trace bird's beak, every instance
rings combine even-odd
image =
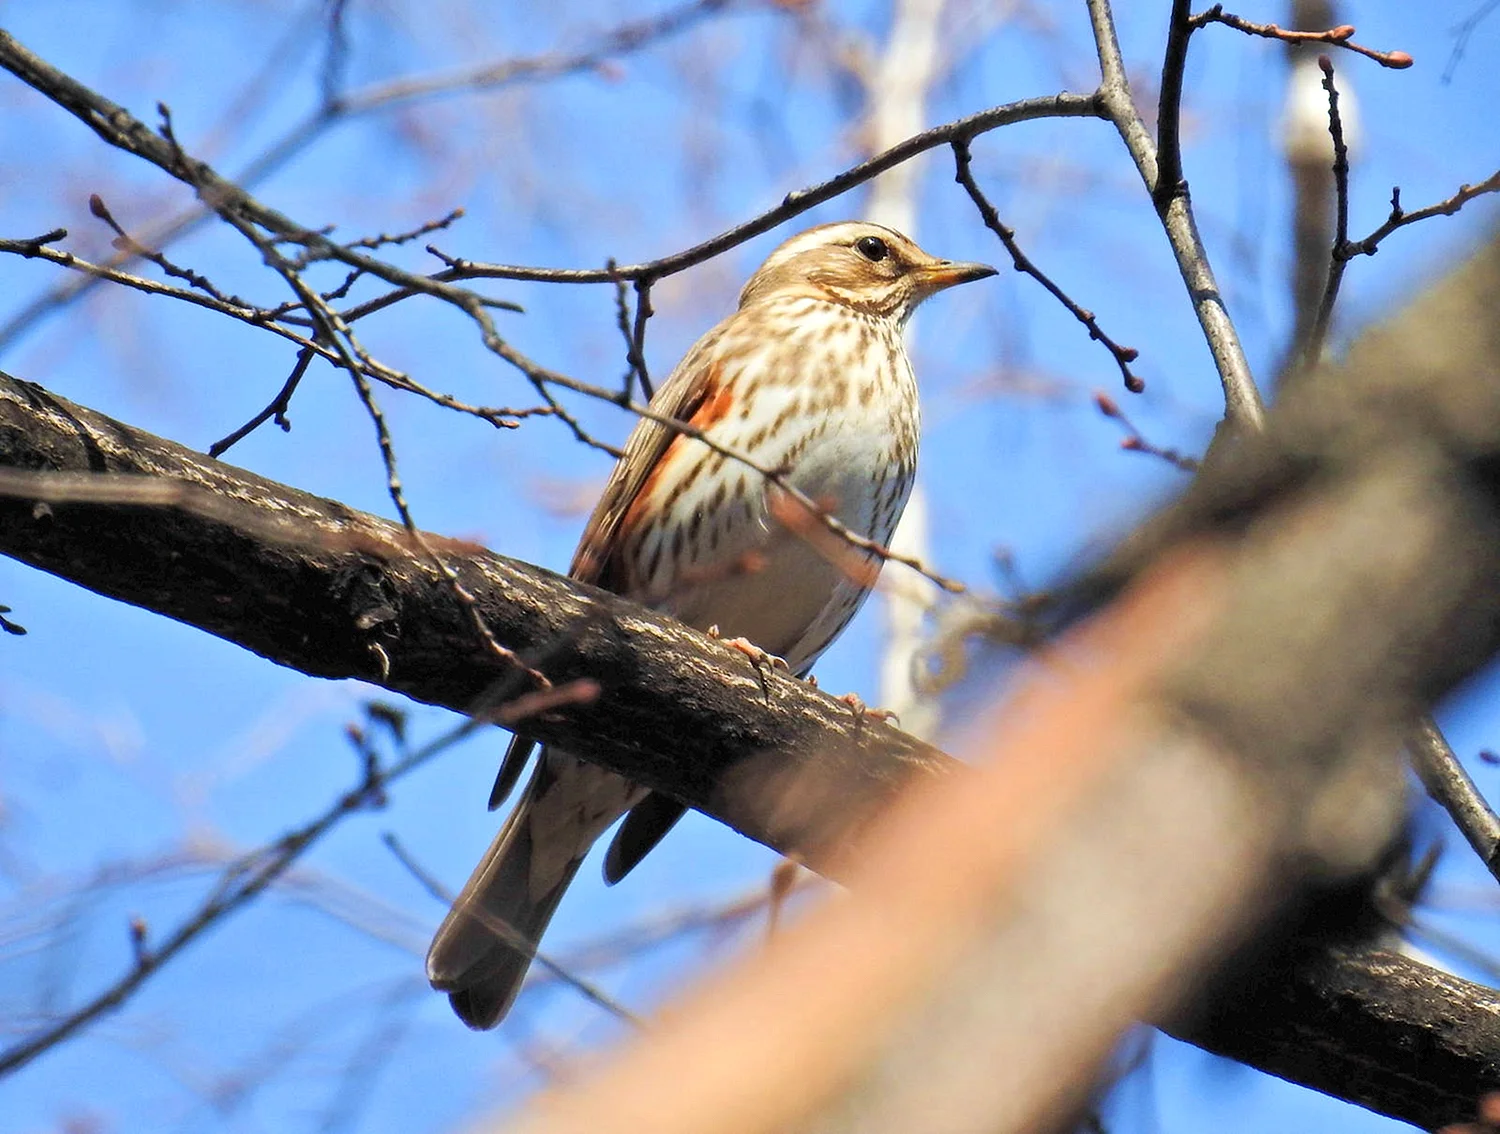
[[[924,291],[931,293],[957,285],[997,275],[997,269],[989,265],[975,262],[963,262],[940,260],[919,269],[919,278]]]

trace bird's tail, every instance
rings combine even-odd
[[[472,1029],[492,1028],[509,1010],[519,991],[541,937],[582,860],[582,856],[541,864],[534,853],[532,804],[539,792],[535,779],[493,841],[437,931],[427,956],[427,974],[432,987],[448,993],[454,1011]],[[534,877],[542,867],[548,876]]]

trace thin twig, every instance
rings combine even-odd
[[[1444,808],[1490,873],[1500,880],[1500,818],[1489,805],[1430,716],[1424,716],[1413,729],[1408,739],[1408,749],[1413,767],[1430,797]]]
[[[643,400],[649,402],[654,393],[645,358],[644,349],[646,322],[654,312],[650,302],[651,281],[645,278],[637,279],[634,286],[636,297],[634,316],[631,315],[626,281],[623,277],[616,280],[616,310],[617,326],[625,342],[628,369],[622,384],[622,402],[627,403],[632,399],[634,386],[638,382],[641,388]],[[606,265],[609,270],[615,270],[615,263],[612,258]]]
[[[627,368],[622,380],[620,399],[625,402],[632,400],[634,392],[634,382],[637,373],[632,353],[632,334],[628,282],[622,278],[615,281],[615,304],[616,326],[625,344]],[[605,263],[607,268],[613,269],[616,263],[612,258]]]
[[[48,246],[67,237],[67,229],[59,228],[38,237],[18,239],[0,239],[0,252],[44,260],[62,267],[137,290],[147,294],[171,298],[218,313],[278,335],[303,347],[319,348],[304,335],[277,322],[279,310],[260,308],[234,297],[220,298],[207,293],[179,287],[130,273],[115,267],[93,263],[72,253]]]
[[[1210,23],[1221,23],[1247,34],[1274,39],[1291,44],[1321,43],[1346,49],[1371,59],[1385,67],[1393,69],[1404,69],[1413,66],[1413,58],[1405,51],[1380,52],[1352,42],[1356,28],[1347,24],[1324,30],[1294,30],[1284,29],[1275,24],[1258,24],[1224,11],[1222,4],[1216,3],[1212,7],[1190,18],[1193,28],[1203,27]]]
[[[1467,49],[1468,44],[1479,24],[1500,7],[1500,0],[1485,0],[1454,29],[1455,34],[1452,50],[1441,77],[1441,82],[1445,85],[1450,83]]]
[[[345,247],[374,250],[383,247],[401,245],[450,227],[465,215],[465,210],[461,207],[453,209],[442,217],[425,222],[413,229],[394,234],[382,234],[372,237],[361,238],[347,243]]]
[[[509,946],[525,954],[555,980],[570,987],[584,998],[619,1019],[639,1028],[644,1026],[643,1020],[594,984],[576,975],[570,968],[539,949],[536,942],[525,937],[512,926],[498,918],[484,917],[484,924]],[[454,899],[452,894],[406,850],[393,832],[384,832],[381,837],[384,844],[426,892],[444,906],[451,906]]]
[[[1225,419],[1232,428],[1258,430],[1264,426],[1265,409],[1234,324],[1230,318],[1196,224],[1188,193],[1157,194],[1163,180],[1159,171],[1157,149],[1134,103],[1110,5],[1106,0],[1087,0],[1101,71],[1101,84],[1094,97],[1106,118],[1115,126],[1149,193],[1158,204],[1158,214],[1219,375],[1225,403]]]
[[[92,215],[103,222],[116,234],[113,245],[117,251],[126,253],[133,258],[143,259],[160,267],[169,276],[181,279],[192,288],[203,291],[215,299],[243,306],[249,306],[242,301],[224,295],[209,281],[199,273],[176,265],[161,252],[152,250],[142,245],[116,220],[99,194],[90,194],[89,207]]]
[[[319,75],[319,84],[324,107],[336,105],[340,100],[349,58],[349,41],[346,21],[348,5],[346,0],[334,0],[328,5],[326,45]]]
[[[490,351],[506,361],[525,376],[547,407],[549,414],[567,426],[577,441],[588,446],[608,453],[617,459],[624,455],[622,450],[593,436],[572,414],[565,409],[547,387],[555,385],[617,405],[621,404],[619,396],[600,387],[574,379],[538,365],[516,350],[501,337],[493,321],[481,306],[469,305],[466,311],[479,328],[482,342]],[[626,405],[628,409],[634,410],[634,405]]]
[[[966,191],[977,208],[984,223],[998,237],[1010,256],[1016,270],[1031,276],[1051,294],[1088,330],[1090,338],[1101,343],[1111,355],[1120,369],[1124,385],[1132,394],[1144,391],[1144,382],[1130,370],[1130,364],[1138,358],[1139,352],[1134,348],[1117,343],[1101,329],[1093,312],[1075,302],[1024,253],[1015,239],[1015,231],[1003,223],[996,209],[984,194],[973,177],[970,145],[965,139],[952,143],[956,166],[956,180]]]
[[[1397,230],[1407,225],[1438,216],[1450,216],[1456,214],[1468,202],[1481,195],[1500,192],[1500,169],[1478,183],[1461,185],[1458,191],[1444,200],[1417,210],[1405,211],[1401,205],[1399,187],[1393,188],[1390,213],[1386,221],[1362,240],[1345,242],[1339,254],[1347,260],[1359,255],[1373,255],[1382,241]]]
[[[1163,58],[1157,114],[1157,140],[1158,170],[1152,193],[1158,212],[1163,214],[1170,198],[1187,193],[1182,164],[1180,122],[1187,53],[1191,36],[1195,26],[1190,17],[1190,0],[1173,0]]]
[[[1336,202],[1335,231],[1330,255],[1328,274],[1320,302],[1303,348],[1302,365],[1314,365],[1322,356],[1348,258],[1342,252],[1348,242],[1349,163],[1332,63],[1328,56],[1320,55],[1317,62],[1323,76],[1322,85],[1328,96],[1329,131],[1334,153],[1333,170]]]
[[[1126,434],[1121,443],[1121,448],[1128,451],[1141,453],[1161,459],[1180,471],[1195,474],[1200,468],[1200,461],[1171,448],[1160,447],[1148,441],[1137,427],[1112,398],[1102,392],[1097,392],[1094,396],[1095,405],[1102,415],[1120,425]]]
[[[733,0],[695,0],[643,19],[627,21],[600,35],[594,45],[577,52],[551,52],[535,56],[485,63],[444,74],[385,82],[338,98],[337,109],[344,117],[436,95],[490,91],[520,81],[534,81],[598,70],[613,57],[637,52],[671,35],[687,30],[704,18],[733,7]]]
[[[641,277],[635,281],[636,301],[634,322],[630,342],[630,361],[642,391],[643,398],[649,402],[653,396],[654,392],[645,357],[645,338],[647,321],[654,312],[650,299],[651,281],[649,277]]]
[[[540,690],[550,688],[551,680],[497,640],[485,621],[476,600],[455,571],[416,524],[406,500],[397,467],[395,450],[383,412],[375,398],[366,371],[373,361],[360,346],[351,329],[323,299],[306,284],[298,270],[276,249],[275,242],[262,237],[238,212],[225,208],[220,212],[225,220],[261,251],[266,263],[284,279],[316,322],[320,339],[336,350],[340,366],[349,373],[357,395],[375,429],[377,442],[386,473],[388,493],[410,538],[441,573],[487,650],[531,679]],[[175,146],[168,115],[163,107],[163,135]]]
[[[339,3],[331,9],[329,47],[320,76],[323,88],[321,104],[304,120],[294,125],[242,168],[235,182],[249,189],[277,172],[331,129],[350,118],[388,110],[412,101],[458,93],[487,91],[596,71],[611,59],[640,52],[731,6],[732,0],[693,0],[648,19],[626,22],[601,34],[593,45],[577,51],[556,51],[484,64],[448,74],[374,84],[353,92],[341,91],[345,61],[342,20],[345,4]],[[31,303],[0,328],[0,349],[12,342],[42,315],[83,295],[95,281],[90,279],[57,286]],[[215,214],[201,203],[155,226],[144,243],[161,247],[191,231]],[[131,261],[130,253],[121,253],[110,267],[120,267]]]
[[[63,1018],[0,1053],[0,1076],[13,1072],[64,1041],[96,1019],[124,1004],[136,991],[198,937],[271,886],[310,847],[348,815],[365,808],[391,783],[427,761],[451,741],[452,733],[372,777],[367,766],[356,786],[342,795],[318,817],[269,844],[237,858],[222,873],[220,879],[196,910],[156,947],[145,940],[144,930],[132,932],[134,958],[130,970],[104,991]]]
[[[68,269],[104,279],[149,295],[165,297],[207,309],[286,339],[305,351],[310,351],[336,366],[343,362],[335,349],[281,323],[288,311],[303,309],[303,303],[292,302],[273,309],[256,307],[234,297],[217,298],[213,295],[152,280],[111,266],[96,264],[49,245],[67,237],[67,230],[59,228],[37,237],[18,239],[0,239],[0,253],[40,259]],[[516,428],[521,418],[555,414],[554,406],[519,408],[474,406],[442,392],[431,390],[402,372],[372,361],[361,364],[368,376],[387,385],[420,396],[446,408],[474,416],[497,428]],[[589,396],[599,396],[590,388],[579,390]],[[340,318],[349,323],[353,317],[341,312]],[[491,307],[498,301],[480,299]]]
[[[449,256],[430,246],[428,250],[441,257],[457,274],[448,278],[492,278],[579,284],[613,283],[618,279],[634,280],[645,278],[655,281],[712,259],[876,177],[883,172],[929,150],[981,135],[1018,122],[1065,117],[1105,117],[1096,96],[1065,93],[1026,99],[983,110],[922,132],[820,183],[787,194],[781,204],[688,249],[650,261],[608,269],[580,268],[550,268],[482,263]],[[0,51],[0,66],[6,62]]]
[[[290,432],[290,420],[286,416],[291,399],[306,372],[315,352],[310,348],[304,348],[298,355],[290,375],[277,394],[268,405],[243,425],[207,448],[209,456],[217,458],[268,420],[273,420],[285,432]]]

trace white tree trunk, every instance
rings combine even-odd
[[[868,110],[864,139],[870,151],[877,152],[924,129],[927,92],[940,71],[938,32],[945,0],[895,0],[890,36],[868,77]],[[926,637],[927,616],[938,599],[933,583],[899,566],[882,574],[887,639],[882,658],[879,687],[879,706],[897,714],[904,730],[927,739],[936,734],[940,721],[936,700],[922,693],[914,679]],[[874,181],[868,209],[868,219],[889,226],[919,241],[917,210],[917,175],[924,162],[919,160],[899,165]],[[925,488],[920,474],[904,515],[891,542],[893,550],[931,564]]]

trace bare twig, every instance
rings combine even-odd
[[[268,405],[247,422],[223,438],[209,446],[208,452],[211,457],[218,457],[268,420],[273,420],[285,432],[289,432],[291,427],[287,414],[291,398],[306,372],[314,354],[312,348],[304,348],[299,354],[290,375],[277,394]]]
[[[1138,350],[1117,343],[1100,328],[1094,313],[1077,303],[1031,261],[1016,242],[1014,230],[1003,223],[997,211],[981,190],[972,174],[970,146],[968,140],[957,140],[952,145],[956,166],[956,181],[964,188],[979,211],[983,222],[1000,240],[1011,257],[1016,270],[1031,276],[1051,294],[1088,330],[1090,338],[1101,343],[1111,355],[1119,368],[1125,387],[1134,394],[1144,391],[1144,382],[1130,370],[1130,364],[1140,356]]]
[[[227,222],[261,227],[278,240],[288,240],[303,245],[313,257],[341,262],[400,287],[432,295],[461,306],[473,299],[445,282],[400,269],[391,264],[339,244],[321,232],[304,227],[252,197],[246,190],[220,176],[210,165],[189,155],[174,138],[168,108],[158,105],[163,118],[160,132],[154,131],[123,108],[106,99],[27,50],[7,32],[0,30],[0,65],[81,120],[109,144],[143,158],[189,186]]]
[[[200,290],[221,301],[247,307],[243,302],[225,296],[209,281],[199,273],[176,265],[162,253],[143,246],[116,220],[99,194],[90,194],[89,207],[92,215],[103,222],[116,234],[113,244],[117,251],[125,253],[131,257],[146,260],[157,265],[169,276],[181,279],[192,288]]]
[[[1279,40],[1291,44],[1321,43],[1343,48],[1371,59],[1385,67],[1393,69],[1404,69],[1413,66],[1413,58],[1406,52],[1398,50],[1383,52],[1362,46],[1351,41],[1356,32],[1355,26],[1345,24],[1327,30],[1305,31],[1284,29],[1275,24],[1258,24],[1224,11],[1222,4],[1216,3],[1210,9],[1191,17],[1191,24],[1196,28],[1212,23],[1221,23],[1247,34]]]
[[[1224,395],[1226,421],[1234,428],[1260,429],[1264,423],[1265,408],[1235,327],[1227,311],[1198,230],[1186,187],[1181,192],[1161,193],[1166,182],[1159,170],[1157,149],[1133,101],[1127,72],[1108,0],[1087,0],[1101,71],[1101,83],[1095,97],[1106,118],[1115,126],[1158,210],[1158,214],[1216,366]]]
[[[1322,85],[1328,96],[1329,133],[1334,151],[1333,174],[1336,200],[1335,227],[1326,283],[1302,356],[1303,365],[1314,363],[1320,355],[1326,341],[1343,276],[1350,260],[1359,255],[1373,255],[1383,240],[1401,227],[1437,216],[1455,214],[1468,202],[1479,196],[1500,191],[1500,170],[1475,185],[1465,184],[1449,198],[1423,209],[1407,212],[1401,207],[1399,187],[1392,190],[1391,213],[1385,222],[1362,240],[1352,241],[1348,238],[1350,171],[1348,147],[1345,138],[1332,62],[1327,56],[1319,56],[1318,64],[1323,76]]]
[[[388,246],[398,246],[448,228],[465,215],[464,208],[455,208],[442,217],[425,222],[413,229],[394,234],[382,234],[372,237],[361,238],[347,243],[346,247],[372,250]],[[509,305],[512,310],[520,310],[514,305]]]
[[[707,261],[775,227],[870,180],[881,173],[924,152],[1020,122],[1063,117],[1105,117],[1097,96],[1062,93],[1051,96],[1025,99],[984,110],[922,132],[816,185],[788,193],[781,204],[690,248],[653,260],[609,269],[551,268],[481,263],[453,257],[443,257],[458,274],[452,278],[493,278],[581,284],[644,279],[655,281]]]
[[[635,310],[632,318],[628,296],[627,281],[623,277],[616,280],[616,314],[617,326],[625,343],[628,369],[623,381],[621,403],[630,403],[635,383],[639,381],[643,400],[649,402],[654,393],[645,358],[644,349],[646,322],[654,312],[650,303],[650,282],[647,278],[636,279],[634,287],[636,297]],[[614,270],[615,262],[611,259],[607,264],[607,269]]]
[[[651,280],[643,276],[635,281],[636,300],[634,320],[629,345],[631,366],[641,387],[643,398],[648,401],[654,396],[653,384],[648,371],[645,356],[645,338],[647,321],[654,312],[650,298]]]
[[[1407,745],[1412,763],[1428,794],[1445,809],[1487,869],[1500,881],[1500,819],[1486,801],[1431,717],[1424,717],[1412,731]]]
[[[240,857],[223,871],[220,881],[192,914],[154,948],[147,942],[144,926],[132,934],[134,958],[130,970],[103,992],[54,1023],[0,1052],[0,1076],[16,1071],[105,1014],[122,1006],[136,991],[197,938],[263,892],[280,877],[311,846],[348,815],[368,807],[385,786],[435,755],[442,747],[436,744],[425,747],[375,779],[366,774],[356,786],[342,795],[319,816],[268,845]]]
[[[60,228],[38,237],[18,239],[0,239],[0,252],[40,259],[87,275],[119,284],[147,294],[162,296],[204,308],[276,334],[300,346],[321,349],[304,335],[277,322],[278,311],[256,307],[236,297],[220,298],[215,295],[175,286],[127,272],[120,268],[93,263],[71,253],[49,246],[67,237],[67,230]]]
[[[538,949],[536,942],[525,937],[499,918],[485,917],[484,925],[512,947],[524,953],[554,980],[567,986],[611,1015],[638,1028],[643,1026],[643,1021],[596,985],[577,975],[571,968]],[[415,860],[392,832],[382,834],[382,840],[390,851],[425,891],[444,907],[452,906],[454,895]]]
[[[524,674],[541,690],[551,689],[552,681],[539,670],[523,661],[516,652],[500,643],[487,624],[472,593],[465,585],[454,568],[439,552],[416,524],[404,495],[404,491],[397,469],[395,450],[385,418],[367,378],[360,370],[350,367],[349,371],[357,394],[376,430],[377,441],[387,476],[388,492],[408,533],[443,576],[465,611],[474,630],[491,653],[515,667]]]
[[[1304,367],[1315,363],[1324,349],[1344,274],[1349,261],[1359,255],[1374,255],[1382,241],[1400,228],[1432,217],[1453,215],[1476,197],[1500,191],[1500,170],[1474,185],[1464,184],[1449,198],[1424,208],[1408,212],[1401,206],[1399,186],[1392,189],[1391,210],[1385,222],[1361,240],[1349,240],[1348,233],[1350,186],[1350,163],[1332,62],[1325,54],[1317,62],[1323,76],[1322,85],[1328,96],[1328,130],[1334,154],[1332,169],[1335,198],[1335,226],[1326,279],[1316,312],[1296,362]]]
[[[694,26],[704,18],[736,7],[736,0],[691,0],[678,6],[646,18],[624,22],[600,35],[593,45],[578,51],[555,51],[533,56],[486,63],[442,74],[381,83],[331,100],[333,110],[345,117],[437,95],[489,91],[521,81],[535,81],[598,70],[612,58],[637,52]]]
[[[628,402],[634,398],[634,384],[637,373],[633,351],[633,341],[628,282],[622,279],[615,282],[615,304],[616,326],[625,344],[627,368],[622,379],[620,401]],[[614,267],[614,260],[607,261],[607,267]]]
[[[328,49],[320,76],[323,96],[321,105],[265,148],[242,169],[235,182],[249,189],[284,167],[342,121],[387,110],[418,100],[465,92],[479,92],[596,71],[609,60],[645,50],[664,39],[692,28],[701,20],[730,9],[737,0],[692,0],[644,20],[628,21],[600,35],[593,45],[576,51],[555,51],[490,63],[447,74],[375,84],[350,93],[342,90],[346,58],[342,2],[330,8]],[[33,326],[39,317],[83,295],[95,281],[88,279],[56,285],[0,327],[0,348]],[[142,242],[160,248],[195,228],[214,214],[210,208],[201,206],[179,213],[155,226]],[[110,267],[121,267],[132,258],[124,251]]]
[[[1484,0],[1456,28],[1452,50],[1441,77],[1441,81],[1445,84],[1450,83],[1467,49],[1468,44],[1479,24],[1500,7],[1500,0]]]
[[[1328,274],[1321,299],[1304,347],[1303,365],[1313,364],[1320,358],[1324,347],[1348,258],[1341,254],[1347,243],[1349,190],[1349,159],[1339,107],[1339,98],[1331,60],[1325,55],[1319,57],[1318,64],[1323,76],[1322,85],[1328,96],[1329,131],[1334,151],[1333,169],[1336,207],[1334,242],[1330,255]]]
[[[281,324],[290,311],[303,309],[300,301],[272,309],[257,307],[235,297],[218,298],[206,292],[176,286],[129,273],[120,268],[97,264],[50,245],[68,236],[66,229],[57,229],[37,237],[0,241],[0,252],[45,260],[61,267],[114,282],[146,294],[173,299],[209,310],[279,336],[337,366],[344,362],[334,347],[314,340],[298,330]],[[474,406],[447,394],[427,388],[408,375],[371,360],[360,364],[365,374],[383,384],[415,394],[447,408],[476,417],[498,428],[515,428],[520,418],[557,413],[553,405],[524,408]],[[580,383],[579,393],[619,400]],[[475,296],[475,301],[487,306],[508,306],[503,302]],[[360,308],[339,315],[347,324],[358,317]]]
[[[1177,449],[1159,447],[1147,440],[1141,432],[1113,399],[1102,392],[1096,392],[1094,399],[1095,405],[1102,415],[1114,421],[1122,427],[1126,434],[1121,443],[1121,448],[1129,451],[1143,453],[1160,459],[1182,472],[1195,473],[1200,469],[1200,462],[1196,459],[1181,453]]]
[[[1182,167],[1180,122],[1187,53],[1194,25],[1190,18],[1190,0],[1172,0],[1171,10],[1163,57],[1157,113],[1157,174],[1154,185],[1150,187],[1159,214],[1163,214],[1173,197],[1188,195]]]
[[[1500,169],[1476,184],[1464,184],[1449,198],[1418,210],[1405,211],[1401,205],[1399,188],[1393,188],[1390,214],[1385,222],[1363,239],[1344,243],[1340,254],[1347,258],[1362,255],[1373,255],[1382,241],[1397,230],[1408,225],[1437,216],[1451,216],[1476,197],[1486,194],[1500,192]]]

